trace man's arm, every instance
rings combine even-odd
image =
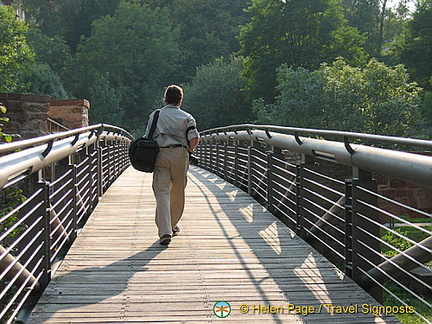
[[[189,142],[189,149],[188,147],[189,152],[194,153],[195,151],[194,152],[195,147],[199,144],[199,138],[197,137],[192,138]]]

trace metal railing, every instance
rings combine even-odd
[[[25,319],[37,299],[50,280],[56,266],[65,254],[101,197],[111,184],[129,165],[128,149],[132,136],[124,130],[114,126],[101,124],[93,126],[11,143],[0,145],[0,183],[2,208],[0,218],[0,322],[9,323]]]
[[[299,235],[340,268],[379,301],[390,307],[385,309],[395,313],[413,313],[426,322],[431,323],[431,252],[432,242],[431,233],[432,219],[431,210],[423,210],[408,202],[407,197],[401,195],[402,189],[384,190],[383,181],[416,188],[418,195],[432,202],[432,141],[344,132],[269,126],[237,125],[203,131],[200,145],[197,149],[197,155],[200,159],[200,166],[220,176],[247,192],[290,227]],[[409,150],[430,152],[410,153],[394,149],[375,147],[383,144],[388,147],[408,146]],[[411,218],[419,218],[421,223],[414,223]],[[301,137],[304,133],[310,137]]]

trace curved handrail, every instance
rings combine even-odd
[[[332,136],[349,139],[369,140],[393,144],[406,145],[432,149],[432,140],[428,140],[398,137],[394,136],[387,136],[354,132],[332,130],[314,129],[290,127],[267,125],[243,124],[234,125],[209,129],[201,132],[202,136],[212,136],[212,134],[224,133],[228,131],[232,131],[235,132],[240,129],[247,130],[262,130],[267,131],[267,135],[271,136],[269,132],[271,130],[284,132],[294,134],[308,134],[324,136]]]
[[[68,156],[80,148],[90,146],[99,139],[112,139],[121,138],[129,141],[133,139],[132,135],[123,129],[119,127],[106,124],[98,124],[91,126],[82,128],[56,134],[48,135],[35,138],[0,145],[0,154],[8,154],[0,157],[0,168],[2,171],[0,175],[0,188],[3,188],[10,180],[18,177],[22,174],[32,174],[51,164]],[[18,152],[14,151],[21,150]]]
[[[430,156],[357,144],[347,143],[346,136],[361,136],[365,139],[385,139],[390,140],[390,138],[374,135],[340,132],[340,136],[345,136],[343,142],[339,142],[308,137],[299,137],[298,134],[290,135],[279,133],[269,133],[270,127],[250,125],[242,125],[243,129],[239,130],[241,125],[224,128],[220,128],[202,132],[202,142],[218,140],[223,141],[235,140],[242,141],[260,141],[272,146],[288,150],[309,156],[333,160],[340,164],[357,167],[370,172],[375,172],[422,185],[428,187],[432,187],[432,159]],[[401,143],[426,147],[432,146],[432,141],[410,139],[396,138],[391,137],[393,143]],[[324,131],[322,133],[335,135],[335,132],[330,132]],[[315,134],[319,134],[320,130],[316,130]],[[274,130],[279,127],[273,126]],[[288,128],[282,127],[285,131]],[[306,133],[312,130],[305,130]]]
[[[92,125],[90,126],[71,130],[59,133],[47,135],[29,139],[21,140],[9,143],[0,143],[0,154],[2,154],[16,150],[28,148],[58,140],[70,137],[87,132],[93,132],[97,131],[100,133],[106,129],[117,130],[119,134],[126,135],[131,141],[135,137],[125,130],[119,127],[108,124],[100,124]]]
[[[0,224],[4,230],[0,238],[0,279],[6,278],[10,284],[0,288],[0,296],[8,294],[7,303],[0,312],[0,321],[11,322],[18,311],[25,315],[37,298],[39,292],[43,290],[51,279],[51,271],[54,271],[56,262],[61,259],[77,236],[79,229],[83,226],[105,192],[130,164],[128,153],[129,143],[135,138],[122,128],[106,124],[99,124],[91,126],[39,137],[0,145],[0,190],[10,199],[18,198],[0,217]]]
[[[295,232],[314,246],[318,251],[343,268],[346,274],[362,286],[378,300],[382,299],[382,290],[403,304],[396,291],[389,290],[384,282],[391,281],[418,302],[430,307],[430,302],[421,294],[430,287],[426,281],[417,272],[431,270],[424,264],[431,260],[430,248],[432,243],[429,229],[411,221],[410,217],[421,218],[429,225],[432,215],[424,202],[430,195],[432,184],[432,157],[428,151],[432,148],[432,141],[416,139],[338,131],[333,131],[262,125],[243,124],[210,129],[201,132],[201,143],[196,150],[200,166],[218,175],[247,192],[283,221]],[[394,224],[411,227],[427,238],[419,242],[410,238],[406,234],[393,229]],[[424,320],[423,310],[413,312]],[[398,145],[408,145],[404,152]],[[411,248],[405,250],[405,244],[413,244]]]

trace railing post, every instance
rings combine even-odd
[[[228,171],[227,173],[228,165],[228,156],[227,158],[228,152],[228,143],[229,142],[225,141],[223,143],[223,150],[224,154],[223,159],[223,166],[224,164],[223,171],[223,179],[227,181],[228,181]]]
[[[253,196],[252,184],[253,176],[253,150],[254,148],[258,148],[260,146],[258,142],[254,141],[251,141],[250,145],[248,147],[248,195]]]
[[[215,158],[215,150],[216,144],[212,141],[210,144],[209,164],[209,171],[216,174],[216,171],[213,165],[213,162]]]
[[[345,182],[345,205],[344,203],[345,211],[345,255],[345,274],[351,278],[353,277],[353,242],[352,244],[353,238],[352,234],[353,218],[353,179],[346,179]]]
[[[368,206],[378,206],[378,197],[367,193],[362,188],[373,192],[377,192],[377,187],[376,180],[372,179],[372,174],[364,170],[353,167],[353,180],[348,180],[346,202],[346,213],[347,265],[349,265],[348,275],[359,283],[363,274],[381,262],[380,242],[379,241],[380,235],[378,213],[375,209]],[[378,286],[367,288],[367,291],[377,300],[381,303],[383,298],[382,291]]]
[[[239,158],[239,148],[238,150],[239,144],[234,142],[233,142],[234,148],[234,163],[233,178],[233,182],[235,186],[239,187],[238,175],[238,171],[239,163],[238,164]]]
[[[267,206],[265,207],[272,213],[276,212],[275,211],[274,206],[275,205],[274,200],[274,192],[273,194],[274,186],[274,182],[278,180],[274,176],[275,172],[275,168],[276,169],[274,165],[275,161],[275,158],[278,157],[282,156],[282,151],[280,148],[276,147],[273,146],[271,152],[270,150],[267,154],[268,167],[267,170],[268,174],[267,193],[266,202]]]
[[[75,192],[75,170],[74,166],[70,162],[70,158],[68,157],[59,161],[55,168],[55,179],[59,178],[66,173],[70,172],[68,179],[71,179],[71,184],[66,187],[63,191],[71,190],[70,196],[74,198]],[[70,244],[76,237],[76,221],[75,219],[76,215],[75,204],[72,203],[71,207],[73,210],[72,215],[73,219],[72,226],[72,232],[70,238],[67,237],[67,233],[63,225],[60,224],[60,220],[57,218],[55,210],[51,208],[50,215],[53,227],[58,227],[55,233],[52,233],[53,237],[62,236],[64,241],[68,240]],[[68,199],[63,205],[69,203]],[[69,248],[66,245],[65,249]],[[50,204],[53,205],[54,201]],[[64,181],[67,182],[67,180]]]
[[[39,281],[41,287],[46,287],[51,279],[51,248],[50,250],[51,242],[51,235],[49,209],[49,186],[47,182],[41,180],[38,183],[37,187],[41,188],[44,202],[40,205],[39,210],[35,213],[38,214],[44,215],[42,227],[44,233],[43,238],[44,242],[43,247],[43,251],[44,259],[42,264],[45,270]]]
[[[91,208],[92,210],[97,206],[100,197],[99,192],[99,169],[98,171],[99,165],[99,153],[96,141],[89,149],[90,167],[91,177],[90,175],[91,181]],[[122,158],[122,169],[125,169],[127,161]]]
[[[97,178],[98,196],[101,197],[102,197],[103,193],[103,148],[101,144],[100,146],[100,140],[98,137],[97,144],[98,142],[97,151]]]
[[[305,216],[304,207],[305,192],[303,188],[305,187],[306,183],[304,179],[304,173],[305,175],[304,169],[306,166],[311,165],[315,163],[315,158],[302,154],[301,162],[296,165],[296,232],[300,237],[305,238],[307,233],[304,227],[307,223],[304,219]]]

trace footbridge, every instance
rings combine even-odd
[[[6,323],[159,323],[265,322],[274,323],[398,323],[410,320],[431,323],[431,225],[432,171],[431,141],[364,134],[271,126],[240,125],[204,131],[197,151],[198,163],[189,169],[185,214],[181,221],[181,230],[168,247],[159,245],[154,219],[155,202],[151,188],[152,175],[139,172],[130,167],[127,151],[133,136],[118,127],[101,124],[66,132],[0,145],[0,180],[2,207],[0,218],[0,321]]]

